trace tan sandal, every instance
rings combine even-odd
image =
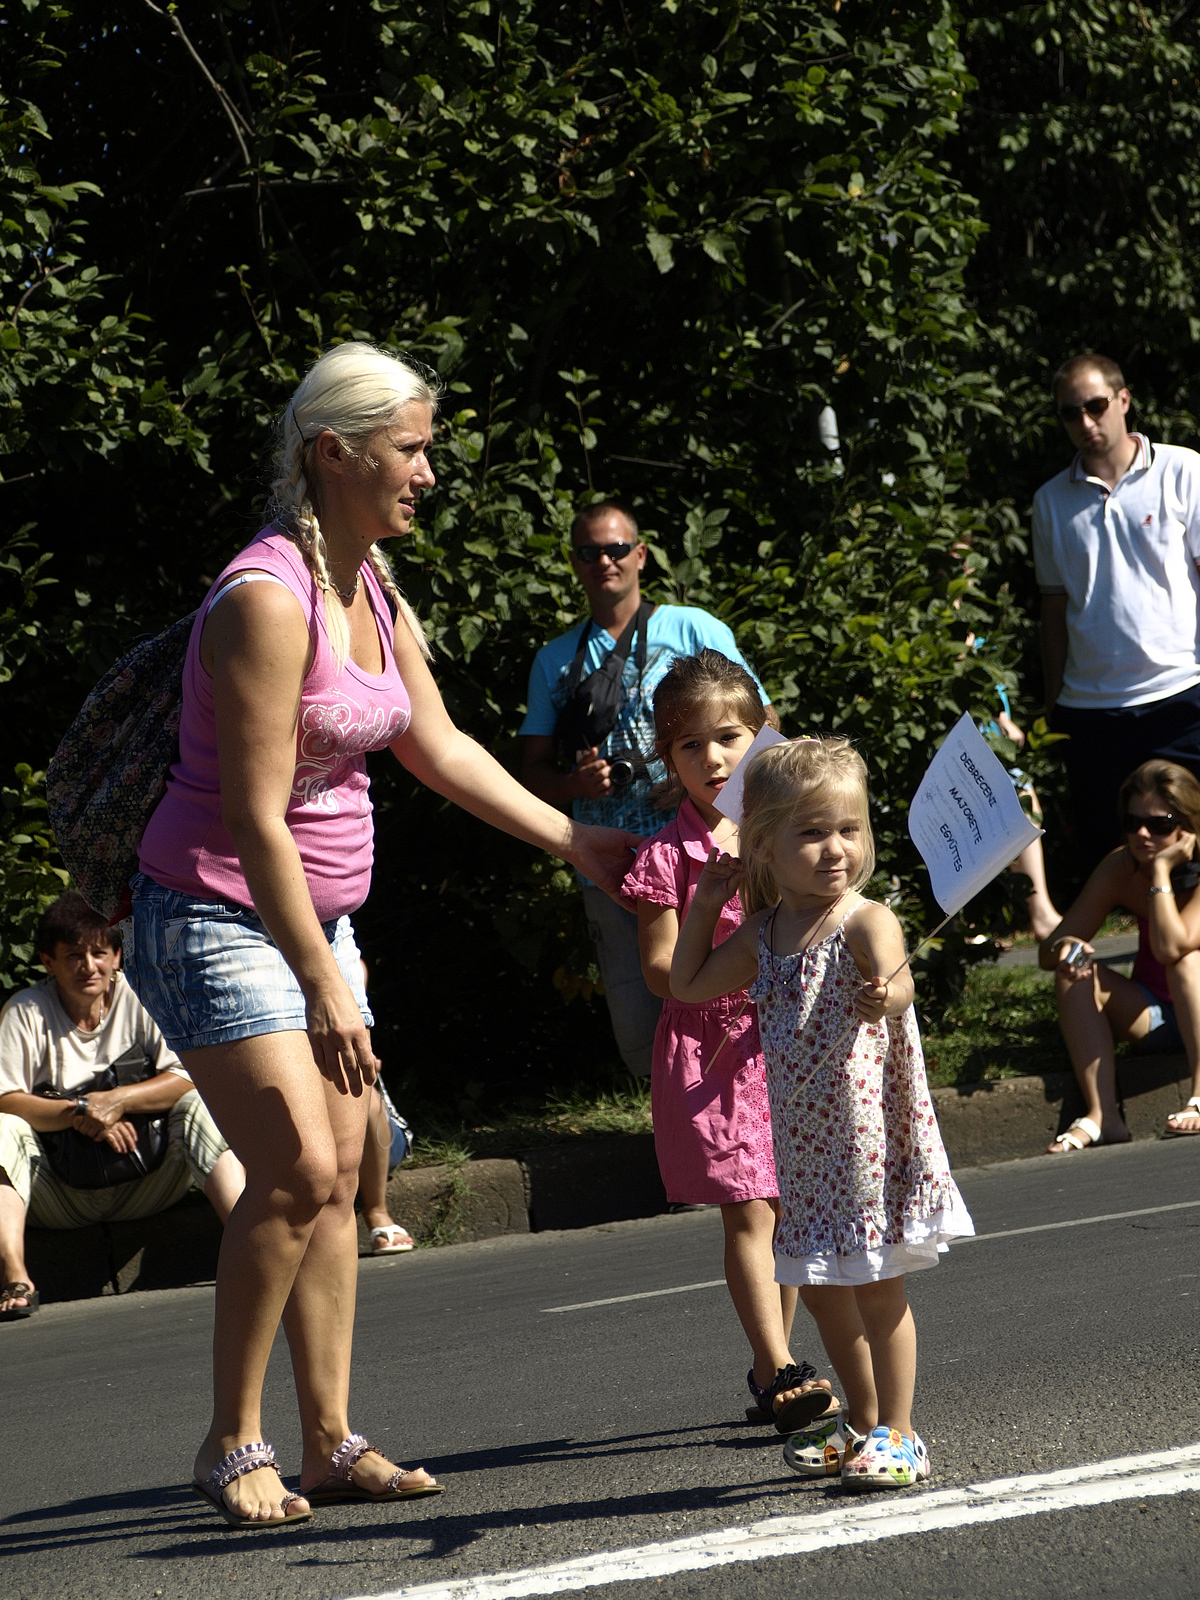
[[[313,1505],[346,1502],[406,1500],[442,1494],[444,1486],[436,1482],[404,1488],[400,1487],[402,1480],[420,1468],[399,1468],[391,1476],[383,1489],[375,1492],[355,1484],[351,1477],[351,1470],[361,1457],[369,1452],[383,1456],[363,1435],[351,1434],[335,1449],[327,1477],[311,1489],[300,1492]]]

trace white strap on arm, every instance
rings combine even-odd
[[[227,593],[243,584],[258,581],[271,581],[286,587],[290,587],[283,579],[273,574],[259,570],[253,570],[236,574],[219,589],[208,604],[206,615],[211,614],[212,610]]]

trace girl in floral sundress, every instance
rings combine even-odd
[[[775,1259],[777,1282],[797,1285],[843,1387],[847,1411],[787,1441],[784,1459],[798,1471],[821,1476],[840,1471],[843,1485],[856,1488],[902,1488],[930,1475],[928,1452],[910,1423],[917,1347],[905,1289],[905,1273],[935,1265],[949,1238],[970,1236],[975,1230],[952,1178],[928,1092],[900,926],[891,911],[858,893],[875,867],[864,764],[844,738],[828,737],[777,745],[755,757],[745,777],[739,862],[712,850],[671,962],[671,988],[675,997],[699,1003],[747,985],[759,1008],[782,1209]],[[747,918],[732,936],[714,947],[713,935],[725,904],[740,886]]]
[[[797,1300],[796,1288],[774,1282],[772,1242],[779,1206],[763,1060],[755,1010],[744,990],[698,1005],[672,999],[668,977],[676,938],[711,848],[736,849],[737,829],[713,804],[767,717],[758,685],[745,669],[715,650],[676,660],[653,696],[658,754],[686,791],[676,819],[641,847],[622,893],[637,913],[643,971],[648,988],[665,1001],[653,1044],[651,1083],[656,1154],[668,1199],[679,1204],[719,1204],[723,1215],[725,1281],[751,1347],[753,1363],[746,1379],[755,1403],[747,1415],[789,1434],[834,1408],[827,1380],[817,1384],[812,1366],[793,1363],[788,1343]],[[736,899],[724,905],[716,938],[727,938],[742,920]]]

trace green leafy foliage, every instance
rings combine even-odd
[[[3,887],[3,919],[0,923],[0,997],[15,988],[24,987],[43,974],[35,944],[36,925],[42,911],[70,882],[62,867],[46,817],[43,772],[33,772],[26,763],[16,765],[13,783],[0,785],[0,883]]]
[[[1183,424],[1195,165],[1185,85],[1194,77],[1192,20],[1088,0],[1068,18],[1052,7],[967,8],[961,32],[949,5],[706,0],[564,8],[538,0],[217,3],[203,8],[29,0],[3,14],[0,397],[6,503],[35,546],[7,547],[6,695],[17,751],[39,767],[93,680],[135,634],[185,612],[256,526],[270,425],[304,366],[331,341],[369,337],[411,351],[447,382],[428,514],[392,558],[435,644],[438,679],[454,717],[511,766],[532,654],[580,616],[563,541],[580,502],[614,492],[634,507],[654,557],[647,586],[655,598],[705,606],[730,623],[792,729],[835,728],[857,738],[872,768],[883,891],[915,933],[933,913],[904,812],[938,738],[963,711],[990,716],[997,682],[1019,697],[1030,597],[1023,511],[1033,486],[1063,461],[1035,389],[1057,340],[1090,341],[1119,320],[1125,358],[1175,362],[1159,414]],[[376,891],[360,919],[388,1072],[418,1094],[428,1073],[466,1109],[541,1092],[557,1061],[593,1077],[613,1058],[570,875],[478,825],[378,762]],[[952,994],[969,951],[953,933],[932,957],[930,980]],[[1010,880],[971,909],[978,927],[1007,925],[1020,898]],[[1055,802],[1054,751],[1037,736],[1020,756]]]

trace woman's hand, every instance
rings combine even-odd
[[[320,1072],[340,1093],[359,1096],[376,1080],[379,1064],[372,1048],[369,1030],[364,1023],[361,1011],[348,986],[339,974],[338,979],[316,989],[306,1000],[306,1025],[314,1060]]]
[[[594,825],[576,824],[569,860],[588,878],[614,897],[618,894],[634,859],[641,837],[624,830]]]
[[[1061,976],[1073,982],[1091,980],[1093,972],[1094,947],[1084,939],[1064,938],[1058,943],[1058,959],[1055,971]],[[1067,952],[1076,944],[1080,945],[1088,960],[1075,964],[1068,963],[1065,958]]]
[[[741,861],[737,858],[724,853],[715,847],[710,850],[708,858],[697,885],[695,900],[705,905],[720,907],[730,900],[740,887],[744,875]]]
[[[1155,855],[1154,866],[1161,864],[1168,878],[1173,869],[1192,860],[1195,856],[1197,841],[1196,835],[1182,831],[1179,838],[1166,846]]]
[[[855,997],[854,1008],[858,1016],[868,1023],[877,1023],[886,1015],[890,994],[890,984],[880,976],[875,976],[862,985]]]

